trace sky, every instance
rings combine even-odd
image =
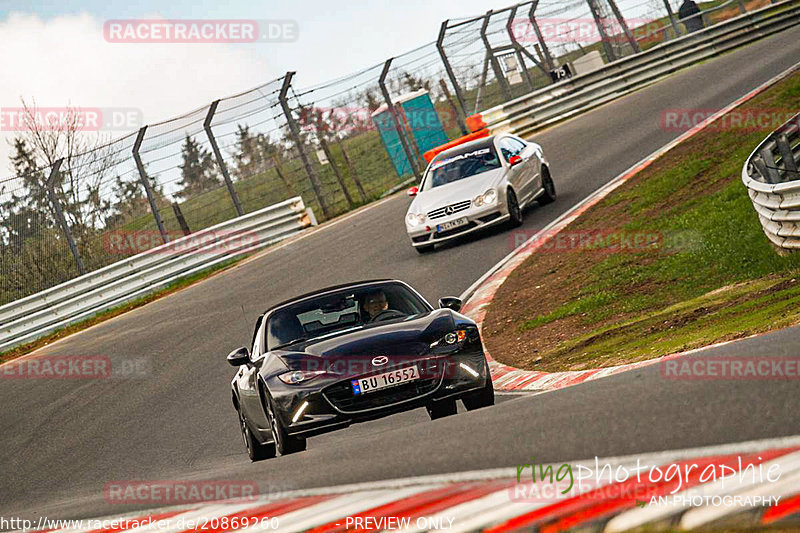
[[[287,70],[296,70],[295,87],[305,87],[357,71],[436,39],[442,20],[476,15],[507,5],[486,0],[323,1],[319,0],[198,2],[183,0],[169,2],[143,1],[37,1],[0,0],[0,68],[4,76],[0,89],[0,109],[19,107],[21,97],[41,108],[68,106],[84,108],[134,108],[145,123],[157,122],[204,105],[217,98],[237,93],[283,75]],[[104,22],[122,19],[230,19],[285,20],[297,22],[297,40],[281,43],[109,43],[103,35]],[[0,130],[0,177],[8,176],[9,132]],[[112,131],[113,138],[125,132]]]

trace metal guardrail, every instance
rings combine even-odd
[[[491,133],[510,131],[522,135],[528,135],[561,120],[599,106],[657,81],[674,72],[800,23],[800,0],[786,0],[736,17],[708,28],[659,45],[642,52],[619,60],[594,71],[571,78],[487,110],[470,118],[472,129],[477,129],[475,125],[488,128]]]
[[[296,197],[169,242],[46,290],[0,307],[0,351],[35,339],[45,334],[137,298],[179,279],[211,267],[241,254],[250,253],[291,236],[316,223],[313,212],[304,205],[302,198]]]
[[[742,178],[760,221],[765,234],[773,244],[783,249],[796,250],[800,249],[800,164],[800,113],[769,135],[749,156],[743,167]]]

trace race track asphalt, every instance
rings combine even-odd
[[[800,433],[800,397],[796,381],[678,381],[664,379],[657,365],[551,393],[504,397],[492,408],[431,422],[422,409],[311,439],[307,452],[253,464],[246,458],[230,400],[229,382],[234,371],[224,360],[230,350],[249,341],[255,316],[272,304],[309,290],[347,281],[388,277],[407,280],[434,304],[439,295],[458,295],[511,250],[512,233],[500,229],[421,257],[410,248],[402,220],[409,200],[402,194],[199,284],[44,348],[45,354],[93,355],[148,362],[148,375],[134,379],[66,380],[0,380],[0,516],[66,518],[132,511],[148,505],[114,507],[103,500],[103,489],[107,482],[124,480],[229,479],[258,481],[263,492],[517,465],[535,456],[538,462],[563,461],[698,446]],[[670,108],[719,109],[800,60],[800,28],[793,29],[707,62],[534,136],[549,157],[560,199],[552,205],[528,210],[523,229],[533,233],[602,185],[678,135],[659,128],[660,111]],[[710,353],[732,355],[795,355],[800,344],[800,330],[792,329],[718,348]]]

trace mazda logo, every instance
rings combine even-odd
[[[452,206],[447,206],[445,209],[445,214],[448,215],[452,215],[455,211],[454,207]]]
[[[373,358],[371,362],[372,362],[373,366],[381,366],[386,364],[389,360],[389,358],[385,356],[380,356]]]

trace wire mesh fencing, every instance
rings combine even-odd
[[[118,139],[86,142],[71,115],[56,128],[28,121],[13,139],[11,167],[15,175],[0,181],[0,306],[187,235],[298,195],[324,221],[369,202],[423,175],[428,150],[468,133],[466,117],[481,111],[683,35],[770,4],[770,0],[715,0],[696,4],[688,0],[531,0],[472,17],[443,21],[436,40],[358,72],[313,86],[298,87],[292,73],[160,123],[145,126]]]

